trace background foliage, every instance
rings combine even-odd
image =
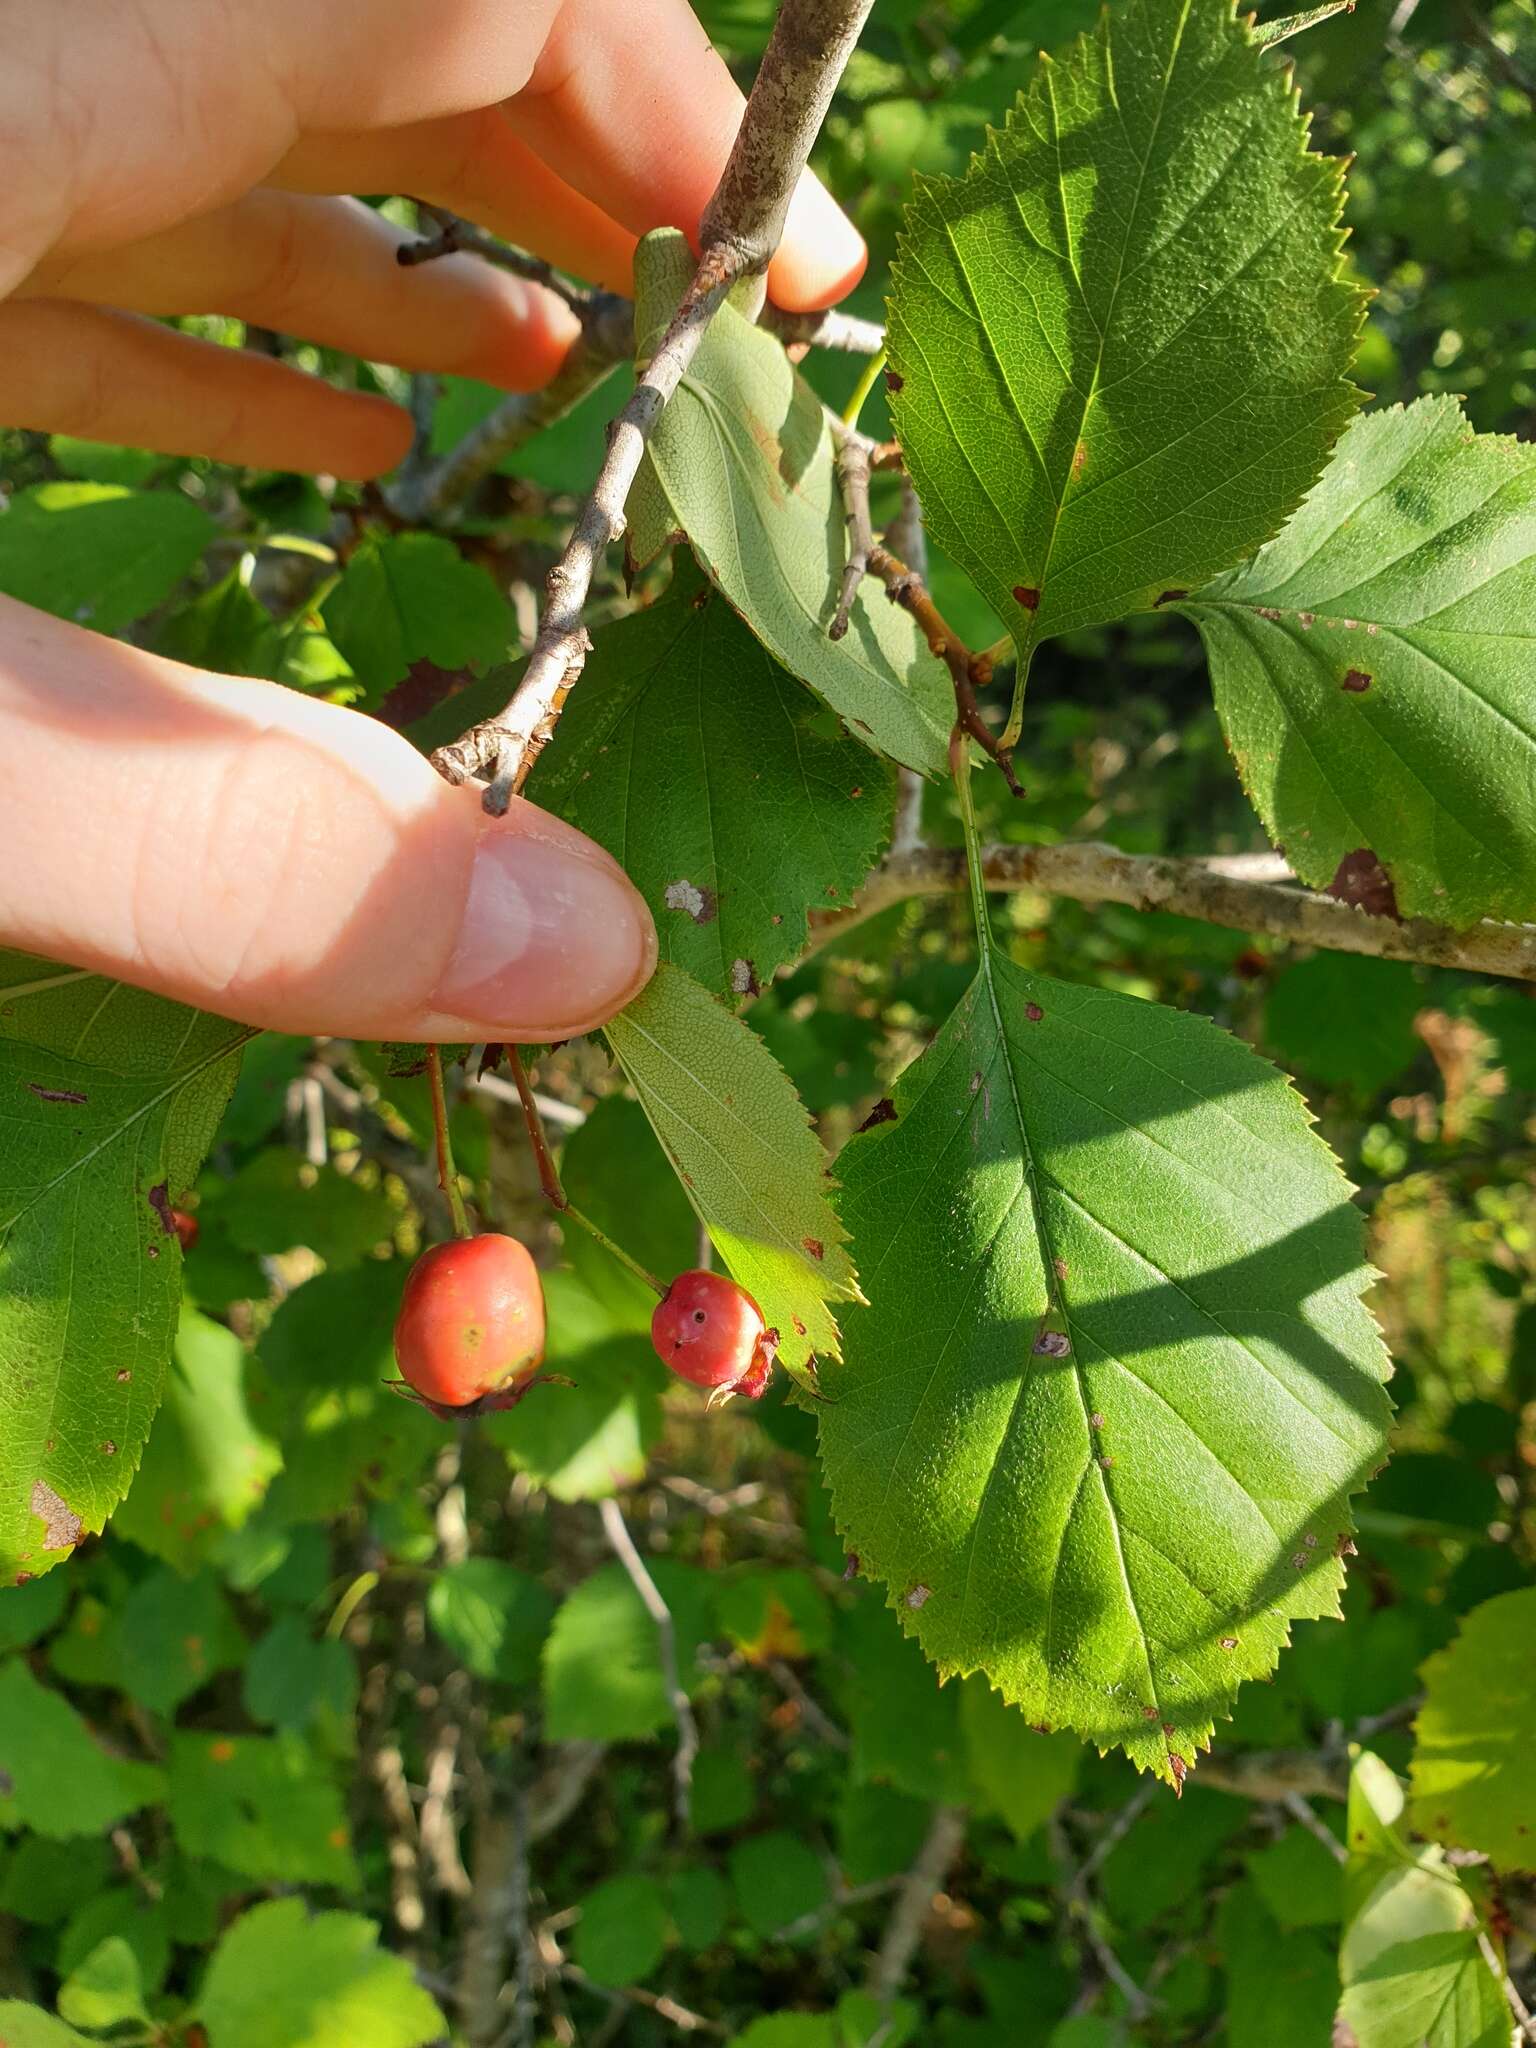
[[[577,1386],[455,1433],[390,1396],[390,1329],[409,1257],[447,1226],[429,1168],[426,1084],[387,1049],[257,1038],[233,1081],[238,1031],[34,962],[6,962],[0,1057],[28,1119],[6,1154],[6,1357],[47,1358],[60,1339],[59,1246],[154,1277],[141,1301],[143,1358],[112,1355],[120,1420],[100,1438],[105,1506],[113,1461],[142,1459],[123,1507],[67,1567],[0,1591],[0,1997],[0,2035],[17,2048],[101,2038],[325,2048],[497,2039],[517,2018],[485,1995],[519,1945],[538,1986],[540,2039],[662,2043],[688,2030],[758,2048],[1229,2042],[1236,2048],[1315,2048],[1335,2024],[1362,2048],[1509,2041],[1510,2013],[1483,1949],[1492,1938],[1526,1977],[1533,1930],[1536,1316],[1536,1010],[1522,987],[1343,956],[1304,957],[1200,924],[1017,894],[994,917],[994,971],[1055,1010],[1059,982],[1108,1013],[1127,995],[1210,1016],[1293,1073],[1352,1182],[1382,1283],[1371,1299],[1396,1361],[1394,1458],[1358,1509],[1342,1626],[1303,1622],[1271,1683],[1247,1685],[1181,1797],[1006,1705],[978,1676],[946,1686],[846,1558],[806,1410],[783,1397],[707,1419],[650,1353],[647,1294],[585,1239],[562,1245],[539,1200],[515,1110],[493,1084],[458,1089],[453,1136],[483,1216],[535,1243],[548,1264],[553,1366]],[[398,531],[368,492],[34,435],[6,435],[0,589],[180,657],[339,696],[425,737],[465,672],[500,662],[597,460],[618,377],[483,486],[452,533]],[[781,979],[804,935],[773,912],[788,839],[738,832],[747,798],[825,821],[817,890],[846,897],[888,831],[892,787],[875,755],[776,672],[737,620],[685,578],[602,644],[534,792],[624,846],[642,887],[666,889],[612,760],[658,673],[761,670],[761,689],[686,703],[670,772],[713,798],[688,876],[752,872],[758,912],[661,919],[665,956],[713,992],[707,1031],[757,1034],[837,1152],[964,998],[974,969],[962,902],[900,907],[836,936]],[[1291,45],[1318,146],[1350,154],[1348,278],[1374,290],[1353,375],[1385,402],[1456,392],[1478,430],[1533,437],[1536,25],[1529,2],[1368,1]],[[989,838],[1108,837],[1129,851],[1232,852],[1264,844],[1222,746],[1243,743],[1186,620],[1157,609],[1047,641],[1032,668],[1028,809],[978,783]],[[877,317],[912,172],[961,179],[986,122],[1000,125],[1038,44],[1059,47],[1094,15],[1083,0],[887,2],[855,57],[824,139],[822,168],[873,244],[857,309]],[[698,1223],[631,1095],[666,1097],[635,1012],[610,1037],[540,1061],[571,1197],[657,1271],[695,1261]],[[788,1209],[779,1165],[758,1192],[797,1224],[755,1285],[812,1323],[848,1284],[811,1136]],[[700,1729],[687,1830],[674,1826],[676,1729],[654,1625],[612,1549],[600,1506],[614,1493],[674,1617],[678,1671]],[[120,1245],[111,1175],[148,1145],[200,1235],[185,1260],[152,1209]],[[969,584],[946,562],[938,524],[933,588],[973,645],[1009,632],[1012,571]],[[949,1852],[899,1988],[870,1970],[925,1846]],[[212,320],[213,339],[264,344],[362,389],[404,390],[397,373]],[[3,1444],[55,1489],[45,1407],[11,1375]],[[772,16],[768,0],[724,0],[701,11],[746,81]],[[748,793],[755,719],[795,732],[803,786]],[[445,447],[491,404],[491,393],[446,379],[432,431]],[[904,760],[942,741],[943,690],[883,743]],[[681,497],[692,421],[680,407],[655,474]],[[856,1341],[826,1446],[861,1426]],[[899,616],[871,599],[887,645],[869,663],[921,660]],[[860,366],[813,354],[804,373],[840,404]],[[1248,1485],[1307,1448],[1280,1416]],[[900,1121],[849,1160],[849,1219],[869,1160],[890,1160]],[[932,1572],[914,1562],[905,1621],[923,1634]],[[927,836],[958,843],[951,799],[929,792]],[[890,1296],[895,1343],[933,1306]],[[777,347],[734,375],[771,380],[783,373]],[[75,1152],[91,1173],[57,1172],[62,1117]],[[795,624],[793,588],[754,597]]]

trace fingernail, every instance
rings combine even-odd
[[[490,1037],[564,1037],[595,1028],[622,1007],[649,978],[656,961],[655,927],[645,902],[617,864],[590,840],[558,819],[519,803],[505,819],[487,822],[477,846],[457,944],[435,994],[436,1006]]]

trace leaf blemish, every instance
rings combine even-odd
[[[1363,693],[1371,687],[1373,679],[1370,673],[1352,667],[1346,674],[1341,685],[1344,691],[1357,694]]]
[[[1186,588],[1175,587],[1163,591],[1154,601],[1154,608],[1180,601],[1188,597],[1190,593]]]
[[[1033,613],[1038,610],[1041,594],[1039,588],[1021,585],[1013,587],[1012,594],[1016,602],[1025,609]]]
[[[823,1260],[825,1255],[824,1245],[822,1241],[809,1236],[802,1239],[803,1247],[809,1255],[819,1261]]]
[[[40,1479],[33,1483],[30,1498],[31,1513],[44,1522],[44,1551],[72,1550],[81,1540],[84,1532],[83,1521],[51,1487]]]
[[[1041,1021],[1044,1015],[1043,1007],[1031,1000],[1025,1004],[1025,1015],[1027,1020],[1033,1023]]]
[[[26,1088],[38,1099],[51,1103],[67,1105],[85,1105],[88,1101],[87,1095],[80,1092],[61,1089],[51,1089],[35,1082],[26,1082]]]
[[[1092,1426],[1097,1430],[1101,1430],[1106,1427],[1106,1417],[1101,1413],[1096,1412],[1090,1417]]]
[[[662,897],[667,908],[684,912],[699,926],[714,920],[718,913],[718,898],[714,890],[699,887],[684,877],[667,884]]]
[[[911,1589],[905,1596],[905,1604],[909,1609],[916,1610],[921,1609],[931,1596],[931,1588],[923,1584],[919,1584]]]
[[[166,1183],[162,1182],[151,1187],[147,1192],[146,1200],[158,1219],[165,1234],[172,1237],[176,1234],[174,1220]]]
[[[1040,1333],[1033,1342],[1032,1350],[1034,1355],[1061,1359],[1069,1355],[1071,1347],[1069,1338],[1064,1332],[1049,1330]]]
[[[882,1098],[875,1105],[858,1128],[859,1134],[868,1131],[881,1124],[897,1121],[897,1113],[891,1098]]]
[[[739,995],[757,996],[762,992],[753,964],[744,957],[738,957],[732,964],[730,980],[733,992]]]
[[[1220,1639],[1220,1646],[1223,1650],[1228,1651],[1234,1650],[1238,1645],[1238,1638],[1229,1636]]]

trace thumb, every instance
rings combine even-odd
[[[519,800],[505,819],[487,819],[473,790],[450,788],[403,738],[378,722],[276,685],[195,671],[0,598],[0,943],[92,969],[247,1023],[291,1033],[396,1039],[542,1042],[599,1026],[645,984],[656,962],[655,930],[643,900],[611,857],[575,829]]]

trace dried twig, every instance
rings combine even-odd
[[[830,1717],[815,1698],[808,1692],[791,1666],[782,1659],[769,1659],[766,1668],[769,1674],[798,1709],[803,1722],[816,1736],[830,1747],[845,1753],[852,1749],[850,1738]]]
[[[964,1806],[941,1804],[935,1808],[929,1831],[917,1858],[903,1879],[877,1955],[873,1958],[866,1980],[866,1989],[883,2004],[895,1998],[904,1982],[934,1898],[963,1846],[968,1816]]]
[[[1348,1853],[1344,1845],[1313,1810],[1307,1799],[1298,1791],[1293,1789],[1285,1793],[1281,1802],[1298,1822],[1319,1841],[1333,1859],[1341,1865],[1347,1861]]]
[[[425,1917],[420,1878],[419,1847],[416,1818],[405,1777],[401,1752],[393,1737],[385,1736],[369,1747],[366,1761],[379,1795],[387,1836],[392,1914],[396,1926],[409,1942],[422,1931]]]
[[[607,454],[562,555],[547,576],[544,616],[531,657],[509,705],[432,758],[450,782],[489,776],[484,808],[499,816],[523,784],[585,662],[589,642],[582,618],[593,575],[606,547],[624,531],[624,507],[648,439],[716,312],[735,282],[764,272],[779,240],[793,190],[873,0],[784,0],[723,176],[701,220],[702,258],[631,398],[610,425]]]
[[[982,849],[982,875],[989,891],[1033,890],[1085,903],[1117,903],[1145,911],[1161,910],[1292,943],[1374,957],[1412,961],[1536,982],[1536,926],[1482,922],[1463,933],[1425,919],[1395,920],[1369,914],[1276,876],[1276,862],[1262,855],[1257,874],[1247,856],[1202,859],[1128,854],[1100,842],[1075,842],[1052,846],[994,845]],[[964,855],[959,848],[929,848],[895,856],[874,871],[850,907],[811,914],[813,951],[855,925],[910,897],[962,893],[966,886]]]
[[[642,1559],[616,1501],[610,1496],[599,1504],[605,1535],[655,1624],[664,1684],[678,1732],[678,1746],[674,1762],[674,1814],[679,1834],[687,1835],[691,1824],[692,1773],[700,1742],[691,1703],[681,1680],[675,1627],[671,1612]]]
[[[1147,2018],[1156,2003],[1122,1965],[1100,1924],[1099,1909],[1090,1889],[1089,1875],[1114,1843],[1108,1843],[1086,1864],[1076,1867],[1065,1828],[1058,1816],[1046,1824],[1053,1857],[1067,1876],[1058,1893],[1068,1922],[1080,1929],[1104,1978],[1115,1985],[1124,2000],[1133,2025]]]
[[[1501,1962],[1492,1941],[1485,1931],[1479,1929],[1477,1935],[1478,1946],[1485,1962],[1499,1983],[1516,2022],[1516,2032],[1525,2041],[1536,2042],[1536,2020],[1526,2005],[1510,1974]]]
[[[723,2039],[729,2030],[721,2024],[682,2005],[670,1996],[650,1992],[634,1984],[621,1991],[596,1984],[576,1964],[562,1963],[559,1974],[568,1982],[592,1993],[616,2009],[621,2017],[636,2005],[645,2008],[684,2033],[696,2033]]]
[[[418,213],[433,224],[436,233],[423,239],[404,243],[396,249],[396,263],[408,268],[452,254],[471,253],[549,291],[582,316],[595,294],[563,277],[550,263],[500,239],[450,211],[418,200]]]

